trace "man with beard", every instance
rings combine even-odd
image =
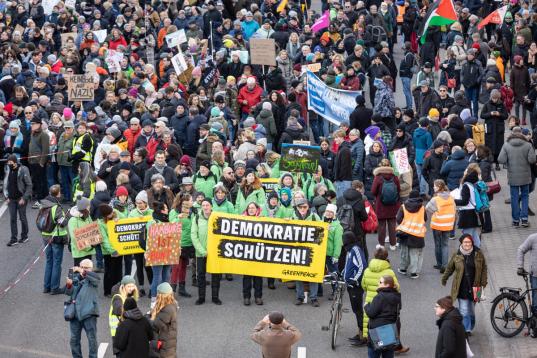
[[[179,189],[179,183],[176,175],[173,169],[166,164],[166,156],[164,151],[158,151],[155,155],[155,162],[151,168],[146,172],[144,180],[144,188],[148,188],[153,185],[153,178],[155,174],[160,174],[164,179],[164,186],[174,192]]]
[[[220,180],[228,192],[228,200],[233,204],[236,200],[237,195],[239,186],[235,178],[235,174],[232,168],[228,167],[227,167],[223,169],[223,174],[220,179]]]
[[[162,175],[157,173],[151,177],[151,187],[146,190],[148,198],[148,204],[151,208],[154,202],[160,202],[165,203],[168,207],[172,207],[174,198],[173,192],[168,188],[165,187],[165,180]]]

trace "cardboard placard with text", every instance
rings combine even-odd
[[[74,229],[74,233],[76,244],[78,250],[83,250],[88,248],[92,246],[100,244],[102,241],[102,236],[99,230],[98,222],[93,222],[79,228]]]
[[[275,41],[274,39],[259,39],[251,38],[250,41],[250,52],[251,64],[265,65],[272,66],[276,66]]]
[[[181,223],[152,223],[149,228],[147,237],[145,258],[146,260],[146,266],[173,265],[178,264],[181,251]]]
[[[68,101],[94,101],[94,79],[92,75],[84,75],[73,75],[69,76],[68,85]]]

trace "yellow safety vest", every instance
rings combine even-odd
[[[415,213],[410,213],[403,205],[403,209],[404,215],[403,221],[398,225],[397,230],[401,231],[413,236],[418,237],[425,238],[426,229],[424,217],[425,208],[423,206]]]
[[[51,232],[42,232],[41,234],[44,236],[51,236],[58,237],[67,236],[68,234],[67,227],[61,227],[56,223],[53,231]],[[51,210],[52,220],[54,221],[58,205],[54,205]]]
[[[120,298],[122,302],[122,306],[124,301],[122,296],[118,294],[115,294],[112,298],[109,313],[109,323],[111,336],[114,337],[116,333],[116,331],[120,321],[119,317],[112,313],[113,311],[113,307],[112,303],[114,299],[116,296]]]
[[[73,191],[73,202],[76,203],[78,195],[79,196],[83,196],[83,191],[80,185],[80,182],[78,182]],[[92,181],[90,185],[90,195],[88,199],[90,200],[93,199],[95,192],[95,182]]]
[[[85,133],[85,134],[76,138],[73,142],[73,144],[71,154],[75,154],[79,152],[83,152],[84,156],[81,160],[81,161],[90,162],[92,161],[93,147],[94,144],[93,139],[89,133]],[[92,144],[90,150],[86,152],[82,150],[82,143],[84,139],[85,136],[89,136],[90,139]]]
[[[453,198],[450,196],[446,199],[436,196],[431,199],[436,201],[436,205],[438,210],[434,213],[431,219],[431,228],[435,230],[442,231],[450,231],[454,228],[455,220],[456,206]]]

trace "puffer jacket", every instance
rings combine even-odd
[[[442,166],[440,171],[440,175],[445,178],[448,186],[449,190],[454,190],[459,186],[461,178],[462,178],[467,167],[468,163],[465,156],[465,152],[462,150],[457,150],[452,154],[450,159],[444,162]]]
[[[465,142],[468,137],[467,132],[464,126],[464,124],[461,118],[457,116],[450,121],[448,129],[448,133],[451,135],[452,141],[451,146],[458,146],[463,147]]]
[[[373,183],[374,177],[373,170],[378,167],[382,159],[384,159],[384,155],[382,151],[375,153],[371,147],[368,155],[366,156],[364,166],[364,182],[366,195],[369,197],[367,198],[371,200],[374,198],[371,194],[371,190]]]
[[[431,133],[425,128],[418,127],[414,132],[413,136],[413,140],[416,156],[416,164],[421,165],[424,163],[424,155],[427,150],[431,147],[432,143],[432,138]]]
[[[395,286],[399,289],[398,281],[396,276],[390,265],[390,262],[386,260],[382,260],[374,258],[370,261],[368,266],[364,273],[362,278],[361,285],[366,295],[365,299],[365,303],[369,303],[373,301],[373,298],[377,295],[377,291],[379,279],[383,276],[388,275],[393,277],[395,284]],[[363,329],[363,333],[366,337],[368,330],[368,325],[369,319],[367,315],[368,314],[364,314]]]
[[[149,358],[149,343],[154,337],[154,333],[151,325],[147,318],[143,316],[143,315],[138,307],[134,309],[123,312],[124,319],[119,325],[113,338],[114,353],[120,358],[136,357],[143,358]]]
[[[256,118],[256,123],[260,124],[264,127],[266,131],[266,135],[267,143],[274,143],[274,140],[278,133],[277,132],[276,124],[273,115],[272,111],[268,110],[261,110],[259,114]]]
[[[508,169],[508,184],[512,186],[518,186],[530,184],[532,181],[531,165],[536,162],[536,155],[532,145],[527,141],[523,135],[519,134],[512,134],[502,148],[498,158],[498,162],[507,165]]]
[[[155,334],[155,340],[162,342],[162,345],[156,356],[162,358],[177,358],[177,307],[175,303],[164,306],[151,323]],[[154,348],[155,341],[153,341],[151,345],[152,352]]]

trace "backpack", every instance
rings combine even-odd
[[[367,219],[365,221],[361,222],[362,228],[365,233],[373,233],[377,230],[378,226],[378,219],[376,214],[372,206],[368,200],[365,200],[364,203],[365,208],[368,215]]]
[[[52,216],[52,208],[54,207],[49,207],[45,208],[41,208],[38,213],[36,220],[36,224],[37,228],[40,232],[46,232],[48,233],[53,231],[55,226],[54,224],[54,220]]]
[[[383,176],[383,182],[381,191],[380,200],[383,205],[395,205],[397,202],[399,198],[399,194],[397,190],[397,187],[394,181],[394,178],[386,179]]]
[[[351,204],[350,203],[346,203],[339,207],[337,211],[336,216],[342,226],[344,231],[353,231],[354,233],[355,224],[354,215],[354,211]]]
[[[477,124],[471,126],[472,130],[472,137],[475,142],[476,146],[479,145],[484,145],[485,143],[485,126],[481,123],[475,123]]]
[[[505,85],[500,88],[502,102],[503,102],[508,113],[510,112],[513,106],[514,93],[512,89],[509,86]]]
[[[479,181],[472,187],[474,188],[475,204],[475,208],[476,212],[481,213],[485,212],[485,211],[489,210],[490,206],[489,199],[487,194],[488,186],[483,181]]]

